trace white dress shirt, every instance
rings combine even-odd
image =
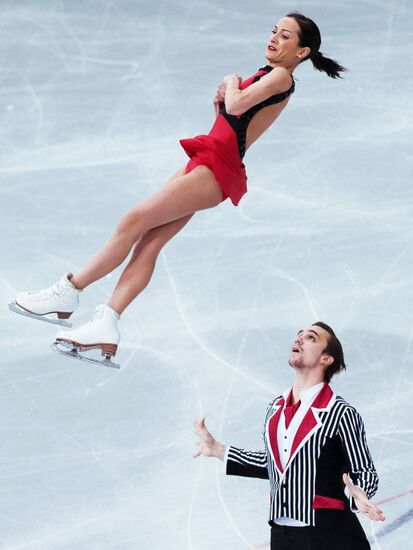
[[[277,429],[277,441],[280,460],[283,470],[285,469],[290,455],[294,438],[301,423],[315,398],[325,384],[321,382],[306,389],[300,392],[299,397],[301,403],[298,409],[295,413],[287,429],[286,427],[284,411],[291,389],[286,390],[283,394],[284,404],[282,412],[279,418]],[[283,516],[274,520],[277,525],[283,525],[299,527],[305,527],[307,524],[291,518]]]

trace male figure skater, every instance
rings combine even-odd
[[[194,422],[199,448],[194,457],[202,455],[216,457],[226,462],[226,474],[269,479],[271,492],[269,522],[271,526],[271,550],[368,550],[370,546],[355,513],[362,512],[371,519],[384,521],[383,512],[370,501],[378,486],[378,477],[367,445],[363,422],[358,412],[342,398],[335,394],[329,384],[332,376],[346,368],[341,344],[332,329],[324,323],[318,322],[298,332],[290,352],[289,364],[296,371],[292,388],[275,398],[267,408],[263,434],[265,450],[255,452],[224,445],[216,440],[206,428],[205,419]]]

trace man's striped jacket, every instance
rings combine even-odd
[[[378,485],[378,477],[367,445],[363,422],[358,412],[342,398],[336,395],[326,382],[303,419],[294,438],[290,456],[284,470],[281,465],[277,443],[277,426],[283,409],[285,397],[280,395],[267,407],[263,436],[266,450],[254,452],[230,446],[227,452],[226,474],[269,479],[271,492],[269,522],[284,516],[298,520],[312,526],[315,526],[315,510],[319,508],[334,508],[348,511],[351,504],[345,496],[342,474],[347,471],[355,484],[364,490],[369,499],[376,493]]]

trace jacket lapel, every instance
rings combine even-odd
[[[273,461],[281,476],[283,471],[279,455],[277,439],[277,430],[278,424],[284,404],[285,400],[282,395],[274,404],[272,407],[273,411],[267,422],[266,427],[266,435],[268,443],[269,448],[272,455]]]
[[[326,381],[322,388],[304,417],[298,429],[294,438],[289,459],[286,468],[288,467],[295,456],[302,447],[313,435],[321,426],[322,424],[318,414],[320,411],[327,410],[330,408],[334,401],[334,393]]]

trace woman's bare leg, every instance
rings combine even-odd
[[[165,244],[177,234],[186,224],[190,220],[191,215],[184,217],[159,227],[153,229],[146,233],[140,241],[135,246],[131,259],[122,274],[113,293],[108,305],[119,314],[146,288],[152,276],[158,255]]]
[[[84,288],[112,271],[124,261],[135,244],[146,233],[154,228],[191,215],[197,211],[217,206],[222,200],[222,191],[211,170],[204,166],[199,166],[190,173],[173,178],[159,191],[154,195],[136,206],[124,215],[110,239],[82,270],[71,278],[72,283],[79,289]]]

